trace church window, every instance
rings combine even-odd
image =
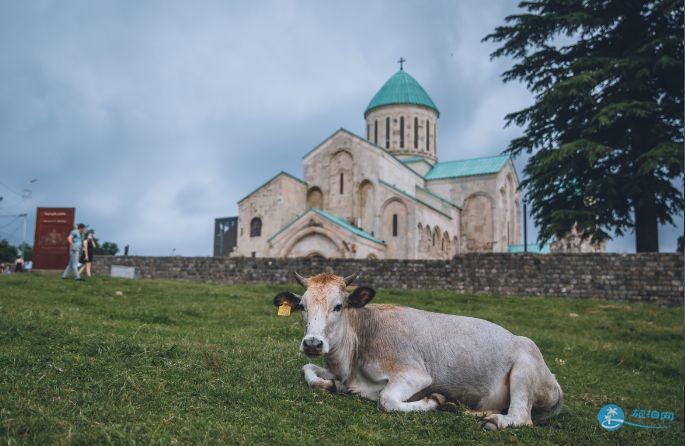
[[[250,225],[250,237],[260,237],[261,235],[262,226],[262,222],[260,218],[256,217],[251,220]]]
[[[426,120],[426,150],[430,152],[430,131],[429,122],[430,121]]]
[[[388,116],[386,119],[386,139],[385,143],[387,149],[388,148],[390,147],[390,119]]]
[[[432,245],[435,246],[436,242],[436,235],[435,231],[432,235]]]
[[[398,235],[398,216],[397,214],[393,214],[392,219],[392,235],[393,237],[397,237]]]
[[[374,123],[374,144],[378,144],[378,120],[375,120]]]
[[[367,126],[367,140],[370,140],[371,134],[371,127],[369,123]]]
[[[344,192],[344,174],[342,173],[340,173],[340,180],[339,193],[342,195]]]
[[[416,116],[414,119],[414,149],[418,149],[418,119]]]
[[[434,152],[437,153],[437,139],[436,137],[437,133],[437,125],[435,122],[433,127],[434,129],[433,134],[435,139],[436,138],[436,141],[435,140],[433,147],[434,145]]]
[[[404,117],[400,117],[400,147],[403,148],[404,148]]]

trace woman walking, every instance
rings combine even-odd
[[[81,268],[80,273],[85,270],[87,277],[91,277],[91,264],[95,253],[95,249],[97,246],[94,236],[94,230],[89,230],[85,238],[83,245],[83,250],[81,256],[81,262],[83,265]]]

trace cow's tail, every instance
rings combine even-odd
[[[556,396],[552,398],[552,402],[549,406],[538,407],[534,412],[534,417],[539,420],[545,420],[550,418],[560,413],[563,403],[564,398],[562,389],[554,377],[555,390]]]

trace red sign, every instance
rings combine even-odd
[[[37,269],[61,269],[65,268],[68,262],[68,245],[67,238],[74,225],[75,208],[37,208],[36,228],[35,232],[33,258],[33,267]]]

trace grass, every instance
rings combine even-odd
[[[82,283],[66,282],[50,275],[17,275],[0,278],[0,443],[9,444],[416,444],[683,444],[683,309],[603,301],[461,295],[445,291],[409,291],[379,290],[376,302],[390,302],[436,311],[467,315],[491,320],[536,342],[567,395],[562,413],[544,424],[492,433],[481,431],[472,417],[441,412],[400,414],[379,412],[374,402],[355,397],[312,392],[299,376],[300,367],[309,361],[297,351],[302,329],[300,316],[278,317],[271,301],[276,292],[288,287],[260,285],[231,286],[169,281],[132,281],[98,278]],[[603,431],[596,419],[599,408],[610,401],[622,406],[628,418],[633,408],[675,411],[677,420],[661,431],[625,426],[614,432]]]

